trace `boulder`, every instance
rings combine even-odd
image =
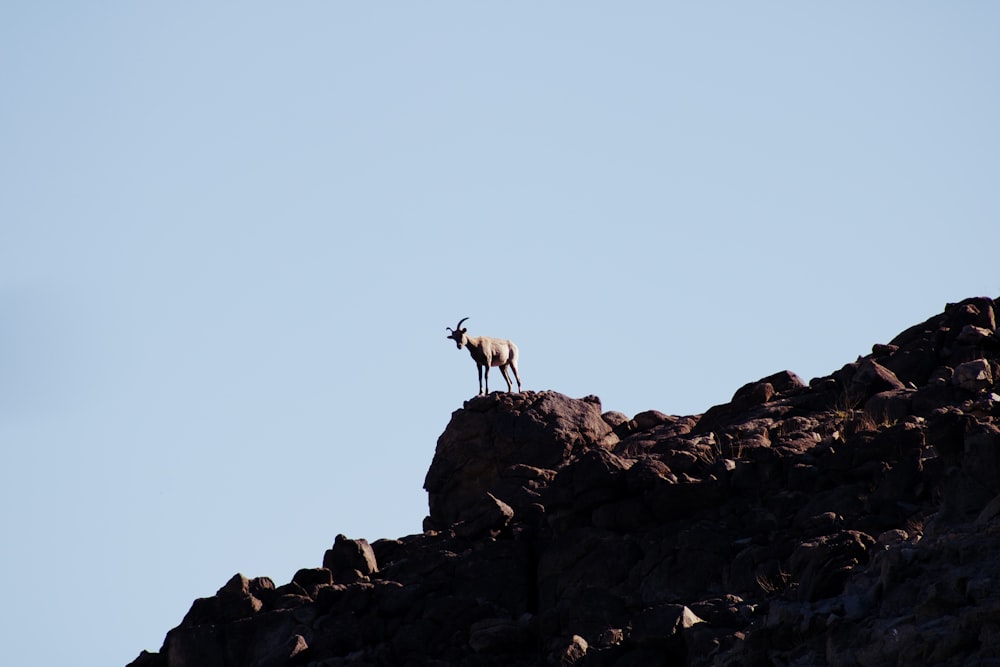
[[[960,364],[954,370],[954,374],[952,378],[952,384],[969,392],[977,392],[991,387],[994,382],[991,364],[987,359],[980,358]]]
[[[570,667],[574,665],[580,664],[588,652],[589,646],[586,640],[576,634],[570,637],[563,639],[558,639],[552,642],[548,657],[548,663],[562,667]]]
[[[457,535],[467,539],[473,539],[492,531],[500,531],[509,524],[514,517],[514,512],[511,507],[487,491],[483,498],[467,507],[453,526]]]
[[[905,386],[892,371],[871,359],[864,359],[859,364],[848,385],[847,392],[854,400],[863,401],[878,393],[905,389]]]
[[[793,578],[798,582],[798,599],[805,602],[836,596],[841,593],[852,572],[868,561],[870,548],[877,542],[873,537],[862,532],[849,530],[808,540],[800,543],[790,557],[789,564]]]
[[[992,299],[985,297],[973,297],[954,304],[949,303],[945,307],[945,315],[954,331],[959,332],[967,325],[971,325],[991,331],[996,331],[997,327],[995,312],[997,307]]]
[[[476,502],[488,492],[512,506],[516,513],[520,510],[518,499],[505,492],[500,478],[513,466],[521,465],[542,469],[558,470],[579,453],[593,448],[610,449],[619,440],[602,416],[600,401],[595,397],[572,399],[556,392],[524,392],[519,394],[497,393],[467,401],[464,408],[455,412],[440,439],[424,483],[429,498],[430,518],[439,525],[447,526],[457,521],[467,506]]]
[[[916,393],[916,389],[907,389],[903,388],[884,391],[877,393],[868,399],[863,408],[865,413],[880,422],[894,422],[902,420],[912,414],[912,408],[913,398]]]
[[[714,406],[703,414],[694,430],[697,433],[707,433],[731,424],[748,411],[756,407],[765,405],[778,398],[793,394],[807,387],[796,374],[786,370],[747,384],[738,389],[729,403]]]
[[[331,571],[334,580],[338,580],[346,574],[355,571],[364,577],[378,572],[378,566],[373,549],[365,539],[349,539],[341,534],[337,534],[333,547],[325,553],[323,560],[323,567]]]

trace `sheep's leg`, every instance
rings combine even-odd
[[[517,383],[518,391],[519,393],[521,390],[521,382],[516,364],[511,362],[510,366],[511,370],[512,370]],[[509,379],[508,382],[509,385]]]
[[[510,378],[508,374],[508,365],[501,365],[500,368],[502,374],[507,384],[508,388],[508,392],[512,392],[512,384]]]
[[[483,366],[477,364],[477,367],[479,379],[479,395],[483,395]],[[488,390],[488,367],[486,368],[487,382],[487,392]]]

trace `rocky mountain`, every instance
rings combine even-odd
[[[731,400],[694,416],[604,412],[597,397],[573,399],[554,392],[497,393],[470,400],[451,417],[425,478],[430,510],[422,534],[370,542],[338,535],[319,567],[302,569],[286,584],[236,574],[212,596],[197,600],[157,653],[142,653],[130,667],[326,667],[384,665],[578,665],[582,666],[697,665],[1000,665],[1000,365],[999,305],[987,297],[958,302],[828,376],[805,383],[792,372],[780,372],[737,389]]]

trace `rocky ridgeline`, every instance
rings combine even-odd
[[[728,402],[697,416],[603,413],[597,397],[575,400],[553,392],[495,394],[467,401],[442,434],[425,481],[431,511],[421,534],[370,543],[338,536],[319,568],[302,569],[286,585],[236,575],[212,597],[196,600],[179,626],[170,631],[160,652],[139,655],[132,667],[423,665],[1000,665],[1000,343],[993,300],[978,297],[954,305],[830,375],[806,383],[785,371],[743,386]]]

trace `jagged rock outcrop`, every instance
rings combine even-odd
[[[445,431],[440,438],[423,486],[428,492],[430,513],[425,528],[465,527],[473,518],[481,518],[483,514],[496,515],[498,499],[520,514],[545,510],[540,503],[540,493],[562,468],[574,461],[581,453],[594,448],[610,448],[619,440],[602,417],[600,401],[594,397],[575,400],[554,392],[526,392],[518,394],[496,393],[467,402],[464,408],[455,412]]]
[[[977,297],[955,304],[826,377],[806,383],[787,370],[748,384],[702,415],[675,416],[651,410],[632,417],[603,411],[596,397],[575,400],[553,392],[502,393],[472,399],[455,413],[440,440],[425,481],[430,510],[421,534],[370,543],[338,535],[319,568],[302,569],[286,585],[236,575],[212,597],[196,600],[179,626],[170,631],[160,652],[140,654],[133,667],[408,665],[990,665],[1000,665],[1000,342],[996,327],[997,303]]]

